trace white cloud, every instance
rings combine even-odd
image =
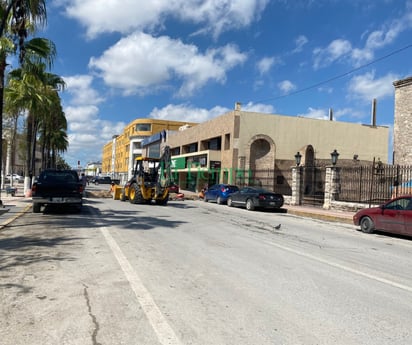
[[[63,78],[66,84],[66,88],[65,92],[67,92],[72,96],[71,101],[72,104],[82,105],[85,104],[89,105],[92,104],[98,104],[104,101],[104,97],[103,99],[96,90],[92,88],[93,77],[88,75],[78,75],[74,76],[68,76]]]
[[[393,97],[394,92],[393,81],[401,79],[395,74],[389,73],[383,77],[375,79],[375,72],[373,71],[364,74],[353,77],[349,82],[348,87],[349,97],[354,99],[358,99],[367,102],[371,102],[375,97],[377,100],[389,97]]]
[[[224,1],[206,0],[202,1],[194,0],[173,0],[139,1],[137,5],[136,0],[66,0],[66,12],[68,16],[77,20],[87,29],[87,36],[92,39],[103,33],[110,32],[116,32],[127,34],[137,30],[146,30],[163,29],[164,17],[171,16],[185,23],[192,23],[203,26],[201,32],[211,32],[216,37],[223,31],[245,27],[249,26],[254,20],[258,19],[270,0],[228,0]]]
[[[333,108],[333,118],[337,120],[344,118],[349,119],[360,119],[364,118],[366,114],[365,113],[358,110],[355,110],[351,108],[343,108],[341,109],[337,109],[336,112]]]
[[[193,122],[200,123],[206,121],[223,114],[229,111],[230,109],[218,106],[210,109],[197,108],[187,104],[180,104],[176,105],[170,104],[162,108],[154,108],[149,115],[150,118],[154,118],[158,119],[167,120],[189,122]]]
[[[69,149],[64,155],[66,161],[74,165],[79,159],[81,162],[82,167],[87,163],[93,161],[101,161],[103,148],[111,139],[113,135],[122,133],[126,124],[123,122],[119,122],[115,123],[108,121],[96,119],[89,122],[88,121],[78,122],[71,122],[68,135],[69,145]],[[74,109],[69,109],[69,112]]]
[[[68,150],[63,156],[69,164],[76,165],[79,159],[83,166],[90,161],[100,161],[101,159],[103,146],[110,140],[114,134],[122,133],[125,126],[125,122],[112,122],[99,119],[99,110],[98,105],[105,100],[99,94],[93,87],[93,77],[85,75],[77,75],[73,76],[65,76],[64,79],[67,85],[66,91],[61,94],[64,101],[64,110],[68,125],[68,137],[69,145]]]
[[[293,53],[297,53],[302,51],[305,44],[306,45],[308,42],[307,36],[301,35],[295,39],[295,43],[296,47],[295,48],[292,52]]]
[[[99,109],[93,105],[86,105],[82,106],[66,106],[64,110],[65,112],[69,127],[74,123],[78,123],[82,126],[84,130],[88,130],[90,126],[91,121],[94,121],[97,117]],[[83,125],[87,121],[88,126]]]
[[[249,102],[249,103],[246,104],[241,106],[241,109],[245,111],[253,112],[264,113],[273,114],[275,111],[274,107],[272,105],[268,105],[266,104]]]
[[[332,110],[332,118],[335,122],[336,120],[345,121],[342,119],[361,119],[365,117],[365,113],[355,110],[351,108],[337,108],[339,109],[329,108],[325,109],[319,108],[315,108],[309,107],[307,112],[305,113],[298,114],[298,116],[316,119],[329,120],[330,116],[330,110]]]
[[[153,118],[166,120],[201,123],[222,115],[235,109],[224,108],[226,107],[216,106],[210,109],[198,108],[188,104],[170,104],[162,108],[154,108],[148,117]],[[250,102],[241,106],[242,111],[269,113],[274,113],[274,109],[272,105],[257,103]]]
[[[354,49],[351,55],[355,66],[359,66],[365,63],[374,59],[374,55],[376,50],[386,46],[394,42],[397,37],[404,31],[412,27],[412,13],[407,12],[404,16],[398,19],[392,21],[381,28],[372,32],[367,36],[364,48],[358,48]]]
[[[404,31],[412,28],[412,6],[410,0],[406,4],[404,14],[396,19],[383,24],[380,28],[373,31],[368,34],[362,33],[361,38],[367,37],[363,47],[353,47],[354,45],[347,40],[341,39],[335,39],[325,48],[316,48],[313,52],[313,65],[314,69],[317,69],[328,66],[332,63],[341,60],[342,58],[346,58],[356,67],[371,61],[375,58],[375,51],[389,45],[394,42],[397,37]]]
[[[281,62],[280,58],[276,57],[263,57],[257,64],[257,68],[259,71],[260,75],[267,74],[265,73],[269,72],[273,65],[281,63]]]
[[[211,81],[224,83],[226,79],[226,72],[236,66],[243,63],[247,58],[246,54],[240,52],[236,46],[230,45],[207,50],[204,54],[198,51],[197,46],[185,44],[179,40],[175,40],[165,36],[155,38],[147,34],[139,32],[122,39],[103,53],[101,57],[92,57],[88,67],[99,71],[105,82],[108,86],[124,90],[124,94],[133,94],[137,93],[144,94],[156,92],[160,88],[169,87],[168,83],[174,78],[181,80],[181,88],[175,92],[180,96],[187,96]]]
[[[336,39],[331,42],[326,48],[315,48],[313,52],[314,58],[313,68],[317,69],[322,68],[328,66],[332,63],[338,60],[349,53],[352,49],[351,43],[347,40],[340,39]]]
[[[320,86],[322,87],[318,87],[318,91],[321,92],[323,92],[329,94],[333,93],[334,90],[333,87],[329,86]]]
[[[292,82],[288,80],[285,80],[277,84],[279,88],[283,94],[287,94],[291,92],[292,91],[296,90],[297,87]]]
[[[321,119],[325,120],[329,119],[329,109],[318,109],[310,107],[309,107],[307,112],[305,113],[298,114],[297,116],[305,117],[315,119]]]

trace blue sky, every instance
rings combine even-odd
[[[377,124],[393,127],[394,111],[394,94],[393,81],[412,76],[412,0],[404,0],[164,0],[150,1],[128,0],[50,0],[48,4],[48,24],[38,36],[47,37],[56,44],[58,54],[52,72],[64,77],[68,88],[61,94],[69,127],[70,146],[64,157],[69,164],[76,166],[79,159],[83,167],[88,161],[101,161],[102,147],[114,135],[122,132],[125,125],[137,118],[155,118],[184,121],[203,122],[233,109],[236,102],[241,102],[244,110],[327,119],[329,107],[333,109],[334,120],[370,124],[372,99],[377,98]]]

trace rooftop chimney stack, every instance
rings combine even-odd
[[[236,102],[235,105],[235,109],[236,111],[240,111],[241,109],[241,103],[240,102]]]
[[[371,125],[374,127],[376,127],[376,101],[377,103],[376,99],[373,99],[372,104],[371,122]]]
[[[329,108],[329,120],[332,121],[333,121],[333,109],[331,108]]]

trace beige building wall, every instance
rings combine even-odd
[[[315,155],[317,160],[330,160],[330,154],[335,148],[339,153],[339,159],[352,160],[355,154],[359,160],[372,161],[374,157],[386,162],[388,156],[389,134],[389,128],[380,126],[363,125],[352,123],[279,115],[270,115],[240,111],[240,133],[235,145],[241,156],[249,156],[250,140],[257,135],[269,138],[274,142],[275,160],[293,160],[296,152],[308,145],[312,145],[315,151]]]
[[[208,156],[208,164],[197,168],[198,174],[202,179],[197,181],[197,189],[201,188],[202,184],[207,177],[206,172],[213,170],[209,161],[221,161],[219,182],[224,183],[227,178],[223,175],[225,169],[233,174],[231,180],[236,181],[237,168],[245,171],[266,169],[279,171],[290,169],[295,163],[295,154],[299,151],[302,156],[302,165],[331,165],[331,152],[336,149],[339,154],[339,164],[344,165],[372,162],[374,158],[386,162],[388,157],[389,133],[389,127],[366,125],[326,120],[320,120],[301,117],[257,113],[242,111],[238,105],[235,110],[181,132],[169,136],[167,143],[171,148],[173,158],[180,161],[178,170],[180,178],[185,178],[189,170],[188,163],[183,169],[181,159],[187,160],[200,155]],[[208,145],[215,138],[220,138],[221,144],[221,150],[208,149]],[[195,146],[197,151],[192,151]]]
[[[394,164],[405,165],[412,165],[412,152],[411,147],[412,139],[412,77],[411,77],[394,82],[393,84],[395,88],[395,105],[394,130],[393,134],[394,138],[394,143],[393,147],[394,153]]]

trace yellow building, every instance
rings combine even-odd
[[[132,121],[125,127],[123,133],[113,136],[111,141],[104,145],[102,157],[102,174],[106,174],[124,181],[128,179],[131,175],[135,158],[142,155],[142,147],[141,143],[144,139],[164,130],[169,131],[178,131],[181,126],[193,126],[197,123],[192,123],[145,118],[141,118]]]

